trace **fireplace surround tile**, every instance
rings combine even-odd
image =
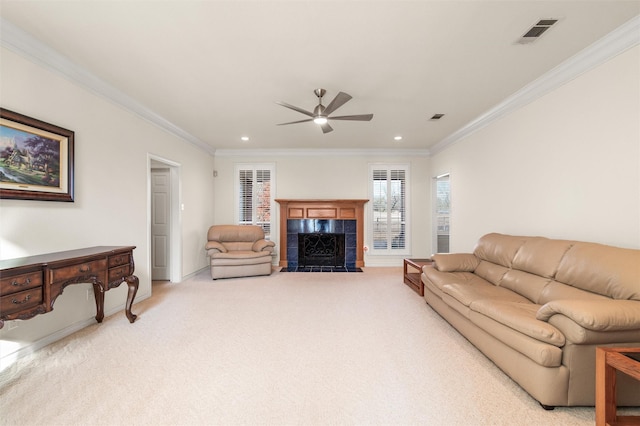
[[[356,224],[356,220],[330,219],[287,219],[287,252],[288,266],[291,268],[297,268],[299,263],[298,246],[298,233],[345,233],[345,266],[351,268],[355,268],[357,255],[356,249],[357,245]]]

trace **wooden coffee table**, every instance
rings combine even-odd
[[[616,371],[618,370],[632,377],[637,380],[640,380],[640,347],[596,347],[596,398],[595,402],[596,422],[596,426],[615,425],[635,425],[640,424],[640,416],[618,416],[616,402]]]
[[[424,296],[424,286],[421,280],[422,267],[426,265],[430,265],[432,263],[431,259],[416,259],[404,258],[404,283],[406,284],[415,291],[421,296]]]

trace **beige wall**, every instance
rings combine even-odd
[[[472,134],[465,139],[432,157],[431,167],[434,174],[451,172],[452,202],[452,251],[470,251],[480,236],[492,231],[524,235],[534,235],[591,241],[640,249],[640,47],[636,46],[511,114]]]
[[[11,200],[1,200],[0,205],[0,259],[101,245],[135,245],[136,275],[141,279],[137,300],[149,297],[151,290],[149,267],[148,202],[148,155],[152,154],[181,164],[182,202],[185,206],[181,220],[181,230],[183,250],[182,274],[187,275],[207,266],[203,248],[206,241],[206,229],[213,220],[213,156],[129,112],[78,86],[66,79],[3,48],[2,53],[0,84],[2,107],[75,131],[75,203]],[[3,356],[48,336],[65,334],[69,330],[89,322],[95,314],[94,300],[87,300],[88,284],[68,286],[57,300],[51,313],[38,316],[28,321],[13,321],[19,327],[9,331],[9,322],[0,332],[0,352]],[[106,293],[105,310],[107,314],[122,309],[126,296],[126,284]]]
[[[430,243],[431,236],[430,221],[430,185],[429,160],[427,156],[359,155],[341,155],[329,152],[318,152],[313,154],[284,154],[269,156],[234,156],[216,155],[215,163],[218,176],[215,181],[216,200],[215,207],[216,224],[235,223],[234,210],[234,168],[237,163],[274,163],[276,168],[276,198],[291,199],[369,199],[369,164],[376,163],[410,164],[410,176],[408,188],[410,200],[409,212],[411,216],[411,257],[425,257],[431,254]],[[401,266],[403,256],[377,256],[365,254],[365,266]],[[365,234],[365,245],[371,245],[369,236]],[[369,221],[365,217],[365,227]]]

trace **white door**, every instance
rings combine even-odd
[[[151,169],[151,236],[152,280],[170,280],[170,274],[169,261],[170,257],[170,207],[171,203],[170,196],[170,173],[169,169]]]

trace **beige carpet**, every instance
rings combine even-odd
[[[362,273],[275,273],[271,276],[211,281],[207,270],[180,284],[154,284],[152,297],[133,306],[139,317],[135,324],[129,324],[122,312],[109,317],[101,324],[92,325],[21,360],[2,372],[0,392],[0,424],[69,425],[190,424],[349,425],[553,425],[594,424],[594,408],[560,408],[547,412],[429,308],[424,300],[402,283],[402,268],[368,268]]]

